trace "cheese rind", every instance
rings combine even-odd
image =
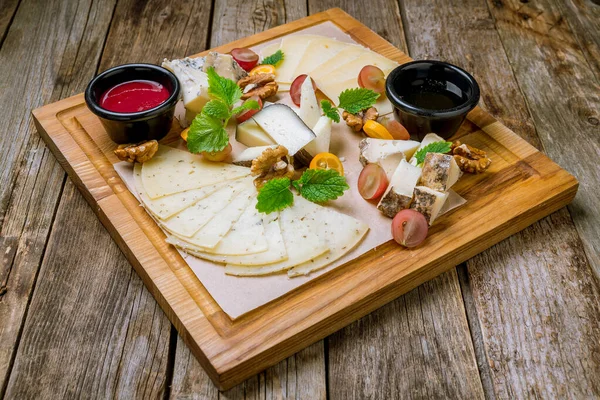
[[[421,169],[408,163],[407,161],[402,160],[395,171],[389,184],[377,207],[383,214],[392,219],[397,213],[403,209],[409,208],[413,197],[413,192],[421,173]]]
[[[439,191],[446,191],[454,184],[458,181],[462,173],[453,156],[451,155],[436,153],[427,153],[423,164],[420,184]]]
[[[414,190],[414,199],[410,207],[410,208],[415,210],[424,215],[429,225],[433,224],[444,204],[448,196],[448,194],[423,186],[417,186]]]

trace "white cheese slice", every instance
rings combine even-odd
[[[363,239],[369,228],[367,224],[350,216],[338,212],[330,208],[325,207],[321,207],[317,214],[320,222],[320,234],[326,242],[329,248],[329,252],[307,262],[298,265],[288,270],[288,276],[292,277],[300,275],[305,275],[311,272],[325,267],[331,263],[337,260],[349,252]]]
[[[438,217],[455,209],[465,204],[468,201],[462,197],[457,193],[451,189],[447,191],[448,196],[442,208],[439,212]]]
[[[414,190],[414,199],[410,207],[424,215],[430,226],[434,222],[441,210],[449,194],[434,190],[424,186],[417,186]]]
[[[332,124],[332,120],[326,116],[321,116],[314,127],[313,131],[317,137],[314,139],[303,148],[313,157],[320,153],[329,152],[331,138]]]
[[[301,91],[300,108],[297,114],[308,127],[312,129],[314,127],[321,116],[321,112],[312,83],[309,75],[304,81],[301,87]]]
[[[252,118],[276,143],[286,147],[290,155],[294,155],[315,138],[315,134],[298,116],[291,108],[283,104],[275,104],[264,108],[252,117]]]
[[[296,77],[303,74],[310,74],[310,72],[317,70],[321,65],[337,56],[342,51],[351,47],[359,47],[359,46],[346,43],[330,38],[322,37],[317,39],[311,40],[305,51],[304,55],[298,64],[293,75]]]
[[[432,189],[440,191],[447,191],[450,187],[456,183],[462,174],[462,172],[452,155],[436,153],[427,153],[424,160],[420,182],[421,185],[426,186]]]
[[[192,154],[187,151],[175,149],[160,144],[158,150],[152,159],[142,164],[142,183],[147,192],[148,196],[152,199],[220,183],[241,178],[250,174],[250,169],[225,163],[206,161],[201,156]]]
[[[288,259],[283,261],[266,265],[248,266],[236,266],[228,264],[225,268],[225,273],[238,276],[251,276],[266,275],[286,270],[290,268],[316,258],[329,250],[324,236],[321,230],[321,221],[319,220],[317,211],[321,206],[310,202],[299,196],[295,196],[293,206],[285,209],[280,212],[280,223],[282,235],[287,253]]]
[[[269,145],[267,146],[263,146],[249,147],[233,157],[232,163],[236,165],[240,165],[248,167],[251,167],[252,161],[260,156],[265,150],[269,148],[274,148],[278,145]]]
[[[342,82],[350,80],[357,82],[358,76],[363,67],[370,65],[380,68],[384,73],[387,76],[390,71],[398,66],[398,63],[387,58],[372,51],[364,49],[366,50],[356,58],[345,64],[337,64],[339,65],[337,69],[329,70],[328,72],[320,74],[320,79],[323,87],[338,82]]]
[[[276,51],[280,49],[281,44],[280,40],[276,42],[272,43],[263,47],[260,51],[259,53],[261,61],[265,58],[269,56],[274,54]]]
[[[161,222],[164,228],[174,235],[184,238],[190,238],[231,202],[236,195],[246,188],[249,180],[229,182],[222,188],[211,195],[201,200],[177,214]]]
[[[254,197],[231,229],[222,239],[215,248],[211,249],[202,248],[171,235],[168,236],[166,241],[182,249],[204,253],[215,258],[211,261],[226,262],[221,256],[228,256],[254,254],[267,251],[269,247],[265,234],[265,230],[263,226],[263,218],[256,208],[256,197]]]
[[[402,153],[407,159],[413,156],[416,150],[420,146],[420,142],[409,140],[391,140],[371,138],[365,138],[359,142],[359,147],[360,153],[359,160],[363,166],[369,163],[376,163],[380,160],[392,154]]]
[[[275,145],[276,143],[256,122],[254,119],[250,118],[250,119],[238,125],[237,125],[235,138],[238,142],[243,144],[249,147],[266,146],[271,145]]]
[[[312,70],[307,72],[316,82],[320,90],[322,90],[321,82],[323,84],[322,78],[340,66],[356,59],[361,56],[363,56],[366,50],[363,46],[350,46],[336,54],[336,56],[317,66]],[[337,102],[337,97],[336,99],[331,99]]]
[[[142,168],[142,164],[136,163],[134,167],[134,179],[137,192],[145,207],[155,216],[160,219],[166,219],[176,214],[186,208],[194,204],[198,201],[210,195],[223,186],[223,184],[219,184],[208,186],[198,189],[194,189],[158,198],[153,200],[147,194],[142,182],[141,174]]]
[[[281,82],[292,82],[295,78],[294,73],[301,59],[302,60],[306,50],[311,40],[321,38],[320,36],[314,35],[294,35],[292,36],[287,36],[282,39],[280,49],[284,54],[284,59],[276,68],[276,81]]]
[[[428,145],[435,142],[444,141],[444,139],[436,134],[434,133],[428,133],[423,139],[421,142],[420,146],[418,148],[415,153],[422,149],[423,148]],[[412,165],[417,165],[417,161],[415,157],[413,155],[409,161]]]
[[[191,237],[185,241],[197,246],[210,249],[214,249],[227,234],[235,223],[240,217],[252,199],[256,195],[256,191],[251,182],[246,185],[246,189],[237,195],[221,210],[215,215]]]
[[[402,160],[395,171],[389,184],[377,207],[382,213],[392,219],[397,213],[403,209],[409,208],[412,200],[413,192],[421,173],[421,169],[408,163],[407,161]]]

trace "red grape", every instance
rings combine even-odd
[[[255,100],[259,103],[259,108],[257,109],[250,109],[236,116],[236,120],[239,124],[249,119],[263,108],[263,103],[259,96],[253,96],[247,100],[245,101],[251,100]]]
[[[384,116],[378,120],[388,131],[394,139],[399,140],[410,140],[410,135],[406,128],[392,117]]]
[[[246,71],[250,71],[253,68],[258,64],[259,57],[256,53],[251,50],[247,48],[236,48],[231,51],[231,55],[236,62],[240,65],[240,67]]]
[[[385,75],[383,71],[379,68],[372,65],[368,65],[362,68],[358,76],[358,83],[361,88],[365,88],[370,89],[380,94],[385,94]]]
[[[290,95],[293,102],[296,106],[300,107],[301,95],[301,87],[305,80],[308,75],[304,74],[295,78],[290,87]],[[313,89],[316,90],[316,86],[315,82],[311,78]]]
[[[428,223],[424,216],[420,213],[411,209],[406,209],[399,212],[393,219],[391,227],[394,240],[398,243],[406,247],[411,248],[417,246],[424,241],[427,236],[428,230]]]
[[[360,173],[358,180],[358,190],[360,194],[364,199],[369,200],[377,199],[383,195],[388,185],[388,180],[385,171],[377,164],[367,164]]]

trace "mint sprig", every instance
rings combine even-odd
[[[330,200],[334,200],[343,195],[343,192],[349,188],[345,178],[335,170],[307,169],[298,180],[292,181],[288,178],[278,178],[268,181],[259,191],[256,208],[259,212],[268,213],[282,210],[289,206],[293,205],[293,194],[290,189],[290,185],[294,187],[303,198],[315,203],[324,203]]]
[[[346,111],[351,114],[356,114],[373,106],[381,95],[372,90],[364,88],[353,88],[344,90],[339,96],[338,106],[334,107],[328,100],[321,100],[321,105],[324,115],[336,122],[340,122],[339,111],[341,109]]]
[[[421,165],[424,161],[427,153],[440,153],[444,154],[449,152],[451,150],[452,142],[442,141],[433,142],[425,146],[416,152],[414,156],[417,162],[417,165]]]
[[[276,67],[283,61],[285,57],[284,53],[280,50],[278,50],[273,54],[271,55],[266,57],[262,60],[261,65],[272,65]]]

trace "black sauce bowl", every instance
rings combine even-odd
[[[119,144],[136,143],[146,140],[160,140],[168,134],[172,124],[175,109],[181,90],[180,85],[175,75],[166,69],[152,64],[125,64],[108,69],[97,76],[89,83],[85,91],[85,100],[89,109],[99,117],[111,140]],[[167,100],[155,107],[144,111],[131,113],[123,113],[106,110],[99,105],[99,99],[105,91],[121,83],[134,80],[150,80],[161,84],[169,91],[170,95]]]
[[[480,89],[474,77],[457,66],[444,62],[428,60],[410,62],[399,66],[390,73],[386,81],[386,94],[393,106],[396,118],[408,131],[413,139],[421,141],[426,134],[433,132],[446,139],[450,138],[459,128],[466,116],[478,103],[480,96]],[[415,104],[418,96],[423,93],[429,95],[433,93],[447,96],[448,104],[427,104],[427,98],[420,97],[419,104]]]

